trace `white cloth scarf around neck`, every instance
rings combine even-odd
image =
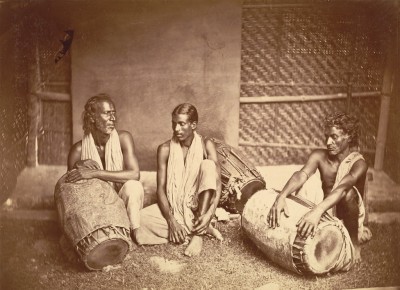
[[[113,171],[118,171],[123,170],[123,157],[119,137],[118,132],[114,129],[110,135],[110,137],[106,144],[105,149],[105,169],[102,163],[101,159],[96,147],[92,134],[91,133],[83,135],[82,143],[81,160],[91,159],[97,162],[102,170]]]
[[[203,159],[203,149],[201,136],[194,132],[194,138],[188,150],[185,161],[184,159],[182,148],[177,138],[173,137],[170,142],[170,151],[168,160],[167,175],[167,184],[166,188],[167,192],[167,197],[172,211],[178,223],[185,227],[189,233],[193,227],[193,217],[194,219],[193,209],[197,207],[197,202],[198,176],[200,168],[200,165]]]

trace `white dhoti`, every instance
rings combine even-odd
[[[140,210],[140,215],[141,225],[135,232],[135,238],[138,244],[158,244],[167,243],[169,230],[167,222],[163,216],[157,203]],[[197,189],[194,196],[194,199],[191,200],[191,204],[198,204],[198,194],[207,190],[216,190],[216,178],[217,180],[216,166],[214,162],[210,160],[202,160],[200,163],[200,167],[197,176],[196,187]],[[182,219],[176,220],[183,226],[184,226],[188,233],[193,226],[193,217],[191,220],[186,222]],[[193,212],[197,209],[196,207],[186,208],[192,212],[192,216],[195,217]]]

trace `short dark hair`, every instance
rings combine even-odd
[[[359,123],[358,119],[354,117],[342,112],[335,112],[335,113],[328,115],[325,120],[325,129],[333,127],[343,130],[343,132],[349,135],[351,139],[350,141],[350,145],[354,146],[358,146],[359,144]]]
[[[175,107],[175,108],[172,113],[172,116],[180,114],[184,114],[188,115],[188,118],[189,122],[198,122],[198,116],[197,109],[191,104],[187,103],[183,103]]]
[[[93,122],[91,122],[91,120],[96,110],[97,104],[101,102],[108,102],[112,104],[115,108],[115,105],[113,101],[109,95],[107,94],[102,93],[89,98],[84,107],[84,112],[82,113],[83,125],[83,129],[85,134],[87,134],[92,131],[93,127]]]

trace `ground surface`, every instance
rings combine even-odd
[[[80,263],[67,261],[59,245],[60,229],[55,221],[32,221],[9,219],[0,219],[0,289],[170,289],[253,289],[272,282],[281,289],[336,289],[391,286],[400,285],[400,251],[399,246],[400,224],[370,224],[374,238],[362,248],[363,264],[345,273],[335,274],[330,276],[306,278],[281,268],[266,259],[260,251],[242,234],[238,220],[226,224],[218,223],[219,227],[225,238],[223,244],[206,237],[205,241],[203,255],[194,259],[181,256],[185,246],[166,245],[137,247],[129,254],[121,265],[108,271],[88,271]]]

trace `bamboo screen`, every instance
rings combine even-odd
[[[8,98],[5,96],[1,96],[2,102],[0,109],[1,116],[0,121],[0,158],[1,162],[0,167],[0,203],[4,202],[12,191],[16,183],[17,177],[21,170],[25,167],[26,161],[26,151],[28,128],[28,121],[27,102],[25,98],[18,97],[12,98]]]
[[[66,165],[69,149],[72,144],[72,110],[70,93],[71,79],[71,55],[69,51],[55,64],[54,57],[60,46],[58,39],[62,39],[65,35],[65,32],[57,28],[56,23],[37,17],[35,21],[37,27],[36,32],[38,40],[38,59],[40,70],[40,77],[43,86],[39,89],[46,94],[46,99],[41,99],[41,123],[40,134],[38,136],[38,163],[45,165]],[[64,95],[64,100],[61,101],[54,97],[58,95]]]
[[[359,118],[361,125],[360,147],[370,166],[373,160],[379,116],[380,102],[379,93],[381,89],[385,62],[388,22],[380,15],[380,9],[371,2],[343,2],[333,4],[329,2],[315,1],[311,4],[286,4],[270,1],[245,1],[242,14],[241,98],[239,136],[239,147],[243,154],[256,165],[303,164],[313,148],[324,147],[323,120],[328,113],[339,110],[347,111],[347,98],[313,99],[315,95],[323,96],[341,94],[343,98],[349,90],[353,95],[350,111]],[[263,103],[251,102],[262,97],[269,99]],[[290,102],[282,102],[282,97],[292,97]],[[306,95],[312,101],[302,101]],[[356,97],[358,92],[362,92],[361,96]]]
[[[19,24],[9,25],[5,20],[3,28],[4,30],[1,35],[0,56],[1,54],[0,65],[1,76],[0,85],[0,190],[0,205],[6,200],[14,188],[19,174],[26,164],[28,128],[28,116],[27,83],[28,76],[27,67],[26,56],[30,49],[29,45],[24,41],[23,26]]]

